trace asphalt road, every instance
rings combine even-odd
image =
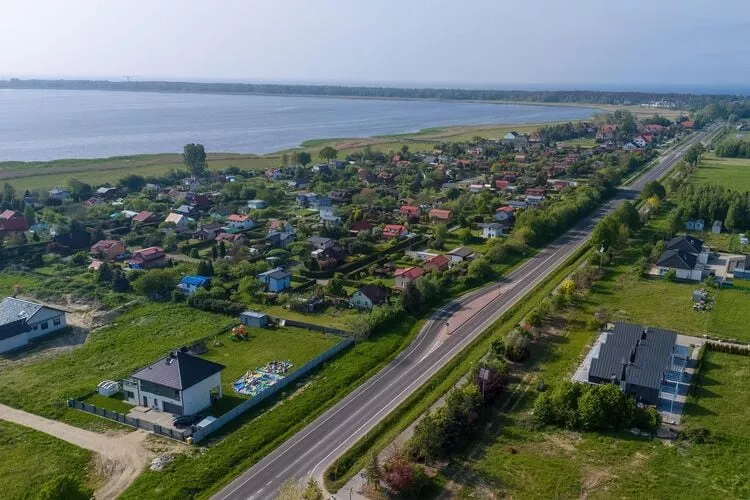
[[[594,213],[505,276],[502,280],[454,300],[432,315],[412,343],[381,371],[236,479],[212,498],[217,500],[270,499],[275,497],[281,484],[289,478],[321,477],[327,467],[362,437],[481,333],[561,265],[585,243],[597,221],[626,199],[631,198],[650,181],[661,177],[677,163],[690,145],[707,137],[709,130],[696,135],[664,156],[653,168],[622,189]],[[442,332],[444,324],[454,313],[482,295],[489,302],[458,326],[447,336]]]

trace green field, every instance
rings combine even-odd
[[[42,433],[0,420],[0,476],[4,479],[0,497],[8,499],[34,499],[47,482],[56,477],[65,474],[73,476],[83,483],[91,484],[93,477],[92,466],[92,453]]]
[[[119,317],[111,325],[92,331],[86,343],[76,349],[52,358],[6,366],[0,371],[0,402],[48,417],[65,418],[76,411],[65,409],[64,403],[68,397],[80,397],[95,389],[96,385],[103,380],[120,378],[166,354],[170,350],[213,333],[236,322],[235,318],[201,311],[182,305],[167,303],[140,304]],[[75,423],[79,422],[77,415],[72,417]]]
[[[691,182],[699,184],[712,184],[719,185],[732,190],[741,192],[750,191],[750,159],[721,158],[717,158],[711,155],[706,155],[696,172],[691,175]]]
[[[473,452],[454,460],[442,474],[441,481],[453,480],[452,497],[469,499],[491,495],[504,498],[684,498],[688,492],[695,498],[722,496],[729,498],[747,498],[750,490],[750,392],[746,388],[750,378],[750,357],[708,352],[701,371],[700,381],[686,408],[683,424],[709,428],[715,442],[701,445],[639,437],[626,433],[585,433],[535,427],[530,409],[536,395],[534,381],[526,394],[516,388],[509,395],[509,402],[518,404],[515,411],[497,414],[472,445]],[[538,363],[529,368],[536,379],[552,384],[569,377],[596,333],[582,326],[593,306],[589,305],[568,315],[567,328],[557,337],[546,339]]]

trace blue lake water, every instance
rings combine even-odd
[[[477,124],[514,124],[574,120],[589,118],[595,111],[590,108],[433,101],[356,99],[277,96],[154,93],[45,90],[1,90],[0,95],[0,160],[46,160],[64,158],[91,158],[148,153],[181,152],[183,145],[190,142],[203,143],[209,152],[266,153],[297,146],[304,140],[343,137],[359,137],[414,132],[430,127]]]

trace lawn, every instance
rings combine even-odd
[[[35,498],[47,482],[58,476],[66,474],[73,476],[82,482],[91,485],[93,479],[92,464],[92,453],[60,440],[37,431],[6,422],[0,420],[0,475],[3,479],[1,498],[12,499],[24,499]]]
[[[706,155],[696,172],[691,175],[691,182],[699,184],[710,184],[719,185],[732,190],[740,192],[750,191],[750,159],[722,158],[718,158],[711,155]]]
[[[345,331],[351,329],[351,321],[359,315],[356,311],[345,309],[338,309],[331,307],[322,312],[314,313],[304,313],[290,310],[280,305],[265,305],[252,303],[249,307],[252,310],[263,312],[271,316],[284,319],[295,320],[326,327],[338,328]]]
[[[293,370],[297,369],[341,341],[339,337],[297,328],[286,327],[271,329],[250,329],[250,339],[246,341],[236,342],[227,339],[221,339],[221,345],[208,344],[208,351],[203,357],[226,366],[222,373],[222,388],[223,394],[238,403],[248,397],[235,392],[232,386],[233,382],[249,370],[262,367],[271,361],[287,361],[293,364]]]
[[[29,291],[38,286],[39,282],[38,278],[30,274],[5,272],[0,272],[0,298],[12,295],[16,286],[20,287],[21,291]]]
[[[151,303],[139,305],[117,318],[111,325],[92,331],[86,343],[76,349],[52,358],[42,359],[33,363],[12,365],[4,368],[0,373],[0,402],[48,417],[60,418],[73,411],[65,409],[64,402],[68,397],[80,397],[95,389],[96,385],[103,380],[120,378],[166,354],[170,350],[216,332],[235,323],[236,319],[232,317],[200,311],[183,305],[168,303],[160,304]]]
[[[582,148],[594,148],[596,145],[596,140],[593,138],[577,138],[575,139],[566,140],[559,143],[564,147],[574,147],[579,146]]]
[[[522,400],[515,411],[497,414],[472,445],[473,452],[453,462],[445,473],[460,485],[454,497],[463,498],[485,497],[489,489],[497,497],[532,498],[683,498],[689,491],[695,498],[747,498],[750,492],[750,392],[746,389],[750,379],[750,357],[707,352],[700,376],[700,382],[686,409],[684,424],[709,428],[715,439],[714,443],[700,445],[638,437],[627,433],[584,433],[535,427],[530,410],[536,393],[533,388],[526,394],[516,392],[510,395],[510,400]],[[595,334],[581,325],[592,305],[568,314],[568,325],[562,335],[547,340],[541,347],[543,351],[530,372],[550,385],[569,377]]]

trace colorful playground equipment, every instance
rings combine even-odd
[[[236,341],[247,340],[249,337],[248,333],[244,325],[240,325],[233,328],[232,329],[229,337],[232,341]]]
[[[236,392],[254,397],[264,390],[274,385],[278,382],[283,379],[293,366],[291,363],[283,361],[271,361],[264,367],[249,371],[233,383],[233,387]]]

